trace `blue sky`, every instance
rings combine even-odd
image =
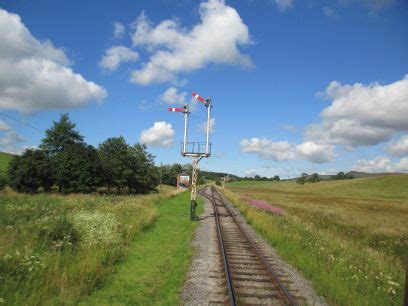
[[[0,6],[0,75],[0,151],[16,152],[38,145],[44,134],[21,123],[25,123],[42,130],[48,128],[61,112],[68,112],[87,142],[96,146],[108,137],[122,135],[131,143],[144,141],[159,163],[189,162],[180,156],[179,143],[182,137],[182,115],[167,112],[167,107],[191,103],[191,92],[196,91],[205,97],[212,96],[214,103],[213,157],[201,162],[201,168],[244,175],[295,176],[304,171],[326,173],[353,170],[378,172],[389,171],[408,172],[408,10],[408,2],[401,0],[360,0],[306,1],[294,0],[224,1],[220,0],[196,1],[74,1],[60,2],[43,0],[39,1],[1,1]],[[199,127],[205,119],[205,107],[194,104],[190,123],[191,141],[203,140],[204,136]]]

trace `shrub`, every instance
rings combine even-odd
[[[296,181],[298,184],[304,185],[306,181],[305,177],[303,176],[299,177],[298,177]]]
[[[0,189],[2,189],[6,186],[7,182],[7,178],[5,176],[1,175],[0,176]]]

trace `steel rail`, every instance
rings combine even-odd
[[[235,299],[234,290],[232,286],[232,281],[230,275],[227,256],[224,244],[224,240],[223,237],[219,220],[219,218],[216,206],[214,194],[211,189],[211,197],[202,192],[203,190],[204,189],[200,189],[200,194],[208,199],[212,202],[214,210],[214,215],[216,223],[218,236],[221,249],[222,253],[223,259],[224,270],[226,278],[230,303],[231,306],[235,306],[236,304]]]
[[[287,300],[289,304],[295,306],[300,305],[291,294],[279,278],[267,260],[262,254],[260,250],[256,245],[253,240],[238,221],[234,215],[234,214],[230,207],[226,205],[224,201],[219,194],[218,190],[212,186],[211,189],[213,204],[216,212],[215,205],[215,194],[216,192],[221,202],[226,208],[234,221],[237,225],[240,230],[255,252],[265,268],[269,273],[278,286],[278,288],[283,295],[283,298]],[[223,250],[223,256],[225,251]],[[218,218],[218,214],[217,217]]]

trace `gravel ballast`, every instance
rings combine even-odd
[[[227,294],[225,280],[217,236],[212,204],[208,199],[204,199],[204,212],[200,219],[200,225],[196,228],[195,237],[192,243],[194,248],[194,255],[181,296],[185,305],[205,305],[223,303],[227,301]],[[276,250],[269,245],[265,240],[248,225],[238,209],[222,195],[224,201],[230,206],[237,217],[240,223],[253,239],[271,265],[279,270],[279,276],[290,291],[296,293],[296,297],[302,304],[311,305],[326,305],[324,299],[316,294],[312,287],[311,282],[306,279],[297,272],[293,267],[288,264],[277,255]]]

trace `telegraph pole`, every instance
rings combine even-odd
[[[184,140],[181,145],[181,155],[184,157],[189,157],[192,162],[192,174],[191,191],[190,214],[190,220],[198,220],[198,218],[195,211],[197,206],[196,198],[197,194],[197,186],[198,168],[198,164],[201,159],[210,157],[211,153],[211,143],[209,142],[210,130],[211,114],[211,110],[212,106],[210,98],[206,99],[202,98],[201,96],[194,92],[193,92],[192,96],[199,101],[203,103],[207,110],[206,142],[188,142],[188,117],[190,113],[187,104],[182,108],[169,108],[169,111],[174,112],[179,112],[183,113],[184,121]]]

